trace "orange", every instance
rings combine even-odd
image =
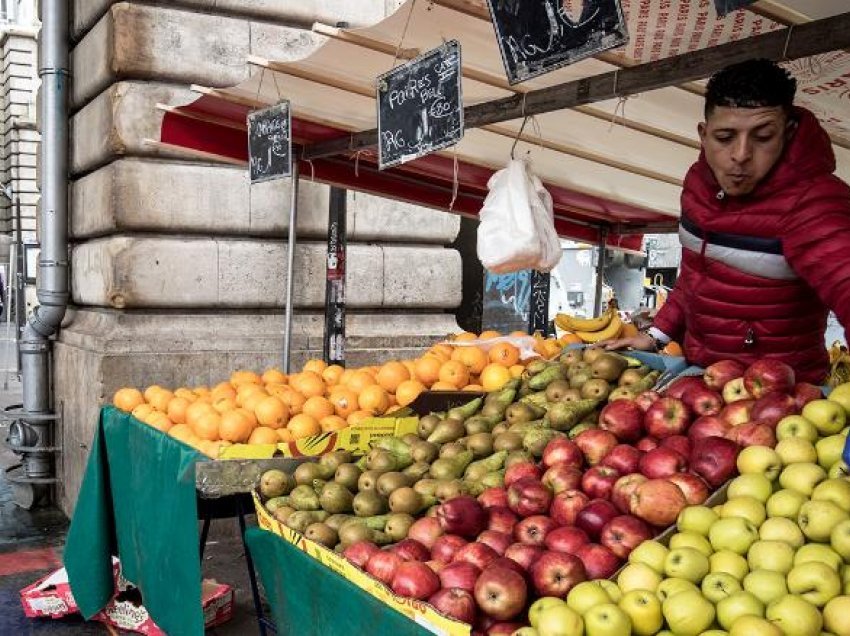
[[[212,405],[215,410],[220,413],[237,408],[238,405],[234,399],[229,397],[223,397],[214,401]]]
[[[632,323],[624,323],[621,333],[619,337],[622,338],[638,336],[639,332],[636,326]]]
[[[515,364],[508,367],[512,378],[519,378],[525,370],[525,367],[521,364]]]
[[[279,369],[274,367],[266,370],[261,377],[263,384],[270,384],[274,383],[285,384],[287,381],[287,377],[285,373]]]
[[[280,398],[273,396],[269,396],[262,399],[257,405],[254,410],[258,423],[262,426],[274,429],[279,429],[286,426],[289,420],[289,408]]]
[[[414,401],[422,392],[427,390],[424,384],[423,384],[417,380],[408,380],[401,383],[396,390],[395,397],[399,406],[406,406]]]
[[[349,378],[346,384],[347,388],[358,394],[362,393],[365,388],[376,384],[375,379],[367,372],[363,370],[357,370]]]
[[[496,344],[489,349],[488,356],[491,363],[497,363],[507,367],[517,364],[520,358],[520,353],[516,346],[506,342]]]
[[[256,411],[257,406],[269,396],[268,394],[265,393],[261,394],[253,394],[245,400],[242,405],[242,408],[253,413]]]
[[[508,336],[513,337],[524,337],[528,336],[528,335],[527,331],[523,330],[516,330],[509,333]]]
[[[259,426],[253,430],[248,440],[248,444],[276,444],[280,441],[276,430],[268,427]]]
[[[179,397],[184,398],[191,402],[192,402],[199,396],[195,392],[185,387],[180,387],[174,391],[175,397]]]
[[[210,390],[207,386],[203,385],[199,385],[190,390],[197,396],[202,396],[210,394]]]
[[[439,379],[439,372],[442,361],[434,355],[427,354],[414,361],[415,373],[415,377],[426,386],[430,386]]]
[[[478,347],[472,346],[464,346],[457,349],[459,353],[457,360],[464,364],[471,374],[479,374],[489,362],[487,353]]]
[[[322,378],[327,385],[335,385],[340,383],[340,379],[345,370],[344,368],[339,365],[330,365],[321,372]]]
[[[445,361],[451,358],[454,348],[447,344],[435,344],[429,349],[429,353],[431,353],[442,359]]]
[[[440,381],[436,382],[430,387],[432,391],[454,391],[458,390],[458,387],[451,383]]]
[[[280,441],[286,443],[293,441],[293,437],[291,431],[284,427],[276,430],[276,432]]]
[[[315,418],[305,414],[299,414],[290,419],[287,428],[291,433],[294,439],[315,435],[322,432],[321,426]]]
[[[168,403],[166,410],[168,417],[176,424],[181,424],[186,423],[186,414],[188,407],[193,403],[184,397],[178,397],[174,396]]]
[[[207,453],[210,457],[214,458],[218,458],[223,447],[223,442],[217,441],[212,441],[207,443]]]
[[[302,371],[310,371],[319,375],[326,369],[328,365],[324,361],[320,359],[309,359],[304,365]]]
[[[251,434],[253,427],[249,419],[245,417],[244,413],[242,409],[236,409],[222,413],[219,428],[220,439],[236,443],[243,443],[247,441]]]
[[[266,395],[268,394],[264,387],[258,384],[247,383],[239,386],[235,399],[238,406],[243,406],[249,398],[258,395]]]
[[[325,384],[321,376],[317,373],[308,370],[290,377],[289,382],[291,387],[300,393],[306,398],[318,395],[319,396],[324,395],[325,389]]]
[[[479,392],[484,391],[484,389],[482,385],[478,384],[469,384],[461,389],[462,391],[473,392]]]
[[[176,424],[168,430],[168,434],[177,439],[186,443],[197,437],[192,429],[192,428],[185,424]]]
[[[513,377],[511,371],[506,367],[500,364],[492,363],[485,367],[480,376],[481,385],[485,391],[489,392],[501,389]]]
[[[339,377],[337,383],[339,385],[346,385],[347,387],[348,382],[352,376],[355,372],[355,369],[345,369]]]
[[[288,391],[277,396],[288,407],[290,415],[300,414],[307,398],[297,391],[290,388]]]
[[[374,415],[378,415],[383,414],[390,405],[390,403],[387,392],[378,385],[372,385],[365,388],[358,396],[358,403],[361,409],[369,412]]]
[[[488,339],[501,337],[501,333],[495,330],[485,330],[479,335],[479,339],[483,340]]]
[[[156,412],[152,405],[143,403],[135,407],[132,411],[132,416],[141,421],[145,421],[148,416],[154,412]]]
[[[158,385],[151,385],[145,389],[143,394],[145,399],[150,404],[153,396],[159,392],[165,390],[164,388]]]
[[[219,429],[222,418],[218,412],[214,411],[208,411],[201,415],[194,424],[193,428],[195,433],[200,439],[205,440],[215,441],[219,439]]]
[[[562,349],[562,345],[557,340],[553,339],[547,339],[541,342],[544,353],[544,357],[551,359],[561,354]]]
[[[361,423],[365,419],[373,417],[372,413],[365,410],[357,410],[350,414],[346,419],[349,426],[355,426]]]
[[[414,360],[403,360],[401,361],[407,369],[411,379],[415,378],[415,367]]]
[[[567,332],[559,338],[559,342],[564,346],[571,344],[580,344],[584,341],[577,335],[571,332]]]
[[[349,389],[344,387],[336,387],[332,390],[328,399],[334,407],[335,414],[343,418],[347,418],[348,416],[359,408],[358,399],[358,395]]]
[[[461,333],[453,335],[451,339],[454,341],[471,341],[477,339],[477,335],[473,333],[469,332],[461,332]]]
[[[379,386],[389,393],[394,393],[399,385],[403,382],[410,379],[410,374],[407,368],[403,363],[396,361],[390,361],[381,366],[376,376],[376,380]]]
[[[248,421],[252,428],[257,426],[258,422],[254,412],[249,410],[245,408],[238,408],[234,411],[241,413],[246,420]]]
[[[270,383],[266,385],[266,390],[271,396],[281,397],[282,394],[294,390],[286,384],[278,383]]]
[[[237,387],[244,384],[262,384],[262,378],[255,372],[248,370],[238,370],[231,373],[230,382],[232,386]]]
[[[469,372],[466,366],[462,363],[458,361],[453,361],[449,360],[441,365],[438,379],[442,382],[453,385],[457,390],[469,383]]]
[[[319,421],[322,432],[331,432],[341,430],[348,427],[347,421],[342,417],[335,415],[331,415],[323,418]]]
[[[309,415],[315,419],[321,421],[322,418],[336,414],[335,413],[335,407],[327,398],[320,396],[313,396],[308,398],[302,409],[303,414]]]
[[[144,421],[151,426],[163,432],[168,432],[173,426],[173,424],[166,414],[159,411],[152,411]]]
[[[164,413],[167,412],[169,402],[174,396],[173,392],[163,389],[154,393],[149,401],[150,404],[154,406],[155,409]]]
[[[221,397],[225,397],[236,398],[237,393],[233,386],[226,382],[222,382],[214,387],[209,393],[210,397],[214,400]]]
[[[683,356],[684,354],[681,346],[675,341],[671,341],[662,349],[661,353],[671,356]]]
[[[139,389],[126,387],[120,389],[114,394],[112,402],[117,408],[125,412],[132,412],[136,407],[145,403],[145,398]]]
[[[216,410],[208,403],[201,401],[196,401],[187,407],[186,412],[186,423],[193,427],[202,414],[212,411]]]

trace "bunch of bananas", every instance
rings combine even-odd
[[[616,338],[620,335],[623,329],[623,323],[616,309],[610,308],[605,312],[596,318],[581,318],[561,313],[557,314],[554,320],[556,326],[562,330],[572,332],[588,344]]]
[[[834,387],[850,381],[850,354],[846,348],[840,342],[835,341],[829,351],[830,363],[831,367],[830,372],[827,382],[827,386]]]

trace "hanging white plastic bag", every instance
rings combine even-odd
[[[543,185],[539,178],[529,173],[529,177],[534,188],[533,194],[530,198],[530,203],[535,222],[535,226],[540,245],[540,257],[537,264],[534,268],[542,272],[548,272],[558,265],[562,256],[560,240],[554,226],[553,207],[552,197]]]

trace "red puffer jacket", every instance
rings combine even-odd
[[[680,237],[683,246],[681,272],[675,288],[655,319],[655,327],[683,344],[687,358],[702,367],[722,359],[733,358],[748,363],[765,356],[781,359],[796,369],[798,380],[819,383],[825,379],[829,367],[824,338],[828,309],[833,310],[846,330],[850,325],[850,187],[832,174],[837,166],[828,135],[809,111],[797,108],[800,125],[778,165],[750,196],[737,198],[724,196],[703,155],[690,170],[684,183]]]

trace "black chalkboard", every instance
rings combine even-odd
[[[549,325],[550,274],[533,270],[532,269],[530,283],[531,290],[530,294],[529,321],[529,331],[533,333],[537,331],[541,332],[544,336],[548,336]]]
[[[248,113],[249,166],[251,183],[256,183],[289,176],[292,168],[291,151],[291,118],[289,101],[285,101],[265,109]]]
[[[752,4],[757,0],[714,0],[715,7],[717,12],[720,17],[723,17],[731,12]]]
[[[598,53],[624,44],[629,40],[620,0],[558,0],[487,0],[506,72],[510,85],[521,82]]]
[[[403,163],[455,144],[463,137],[463,107],[461,83],[461,48],[459,42],[453,40],[418,57],[413,60],[378,77],[377,88],[379,151],[379,168],[382,169]]]
[[[532,275],[531,270],[521,270],[507,274],[494,274],[485,271],[482,314],[481,324],[484,329],[494,329],[504,334],[517,330],[528,332],[530,321],[530,306],[532,290]]]

